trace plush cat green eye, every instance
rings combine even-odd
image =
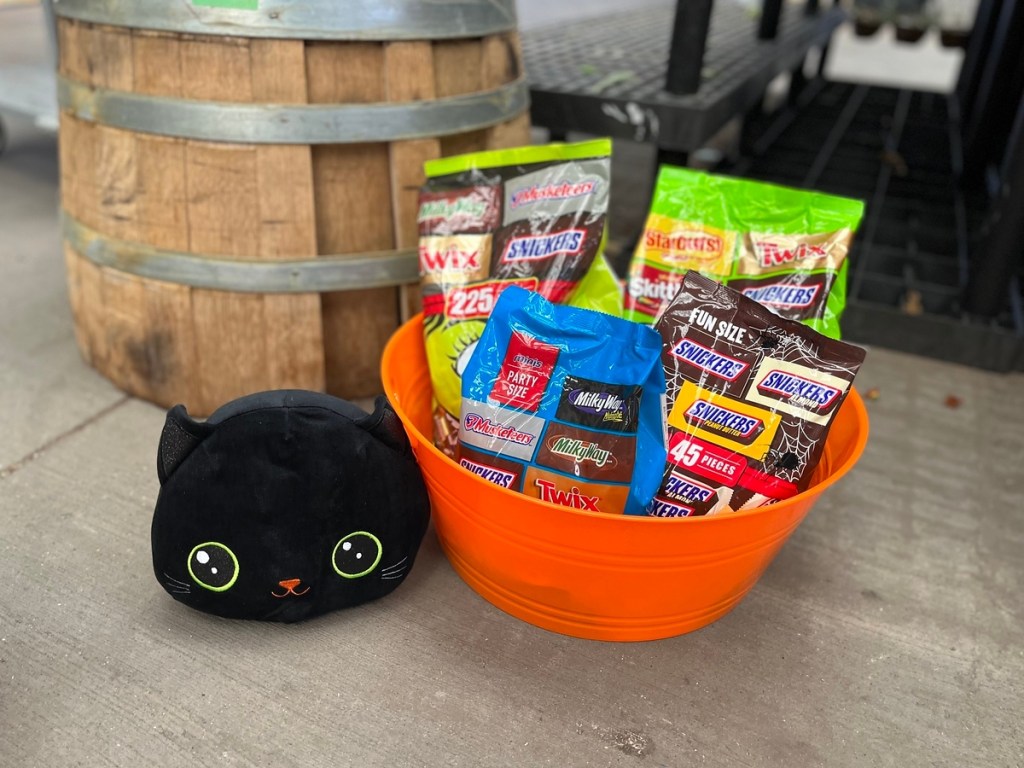
[[[206,542],[193,548],[188,559],[188,571],[193,580],[201,587],[217,592],[222,592],[230,589],[237,579],[239,568],[238,560],[230,549],[224,545],[217,542]]]
[[[351,533],[339,540],[332,554],[332,564],[336,572],[344,578],[353,579],[367,575],[374,570],[380,561],[382,554],[382,546],[380,540],[372,534],[362,531]]]

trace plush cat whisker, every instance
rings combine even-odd
[[[386,573],[397,569],[401,566],[401,570],[405,570],[403,564],[409,559],[407,557],[391,565],[383,567],[381,570],[382,573]]]
[[[390,570],[383,569],[381,573],[382,579],[390,576],[399,576],[406,571],[406,567],[403,566],[398,568],[394,568]]]
[[[179,586],[190,588],[190,585],[186,582],[180,581],[165,572],[163,575],[168,582],[173,584]]]

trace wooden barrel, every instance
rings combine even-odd
[[[85,358],[121,389],[161,405],[183,402],[200,415],[241,394],[272,388],[308,388],[352,398],[380,392],[379,361],[384,344],[403,319],[417,311],[416,207],[424,160],[529,142],[528,102],[512,0],[413,1],[259,0],[77,0],[57,4],[59,41],[60,157],[65,255],[77,340]]]

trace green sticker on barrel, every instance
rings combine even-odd
[[[258,10],[259,4],[259,0],[193,0],[193,5],[197,6],[246,10]]]

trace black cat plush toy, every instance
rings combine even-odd
[[[158,451],[158,473],[161,485],[152,523],[153,562],[157,579],[174,598],[193,608],[224,617],[292,622],[382,597],[396,588],[410,571],[429,521],[429,502],[423,480],[401,424],[385,398],[379,398],[372,415],[344,400],[313,392],[283,390],[250,395],[222,406],[205,423],[192,420],[180,404],[168,412]]]

